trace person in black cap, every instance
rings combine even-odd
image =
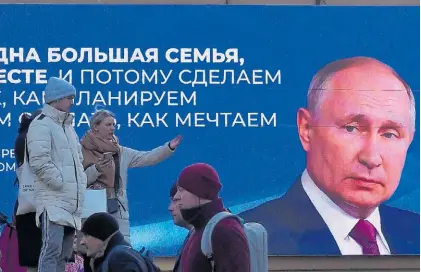
[[[116,219],[108,213],[104,212],[102,213],[96,213],[87,218],[82,227],[81,231],[83,235],[81,242],[87,249],[87,255],[90,259],[90,267],[93,272],[107,271],[108,272],[138,272],[159,271],[159,269],[148,259],[132,248],[129,243],[125,240],[123,235],[119,229],[119,225]]]

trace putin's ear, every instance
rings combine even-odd
[[[310,148],[311,128],[311,118],[312,118],[310,113],[307,109],[303,108],[300,108],[297,113],[297,123],[298,133],[303,149],[307,152],[308,152]]]

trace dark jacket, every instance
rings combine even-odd
[[[269,255],[342,255],[334,238],[326,224],[304,191],[300,178],[291,187],[283,197],[267,202],[255,208],[244,212],[239,215],[247,222],[257,222],[263,225],[266,229],[268,233],[268,250]],[[415,213],[383,205],[379,205],[379,209],[381,220],[381,228],[392,254],[420,254],[420,215]]]
[[[16,139],[15,140],[14,152],[17,165],[19,166],[23,163],[24,159],[25,141],[29,126],[32,121],[32,118],[30,118],[25,115],[24,114],[21,120],[20,126],[18,130],[18,135]]]
[[[21,266],[32,267],[37,266],[42,244],[42,236],[41,229],[36,226],[35,217],[35,212],[16,216],[15,220],[19,252],[19,262]],[[23,114],[20,126],[18,130],[18,135],[15,140],[14,150],[17,167],[23,164],[24,160],[25,144],[26,136],[32,119]],[[14,210],[14,215],[17,212],[18,202],[16,199]],[[40,111],[36,111],[32,116],[38,115]]]
[[[138,261],[133,255],[127,253],[127,251],[119,251],[114,254],[114,252],[108,262],[108,267],[102,267],[105,259],[113,248],[119,245],[131,246],[126,242],[123,235],[119,231],[110,239],[102,257],[95,259],[94,264],[94,271],[97,272],[105,271],[110,272],[145,272],[142,271]],[[133,249],[132,249],[134,254],[140,254]]]
[[[180,263],[182,254],[185,246],[191,235],[194,231],[195,230],[190,230],[184,241],[177,254],[177,258],[174,267],[172,271],[175,272],[182,272],[181,269]]]
[[[213,253],[214,251],[213,259],[215,263],[215,272],[250,272],[250,256],[248,244],[245,234],[241,225],[236,219],[230,218],[222,219],[215,227],[212,237]],[[194,230],[184,248],[181,258],[182,272],[212,272],[211,265],[208,259],[201,251],[201,240],[204,228],[209,220],[217,213],[225,210],[221,199],[219,199],[198,207],[186,210],[182,210],[183,218],[194,226]]]

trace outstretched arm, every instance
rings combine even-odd
[[[122,147],[125,152],[129,162],[129,168],[149,166],[157,164],[163,161],[171,156],[179,144],[181,140],[181,136],[177,136],[177,137],[161,146],[149,151],[138,151],[130,148]]]

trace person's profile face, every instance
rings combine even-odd
[[[173,201],[177,202],[179,209],[186,209],[193,208],[199,206],[200,206],[200,199],[195,195],[191,193],[183,188],[179,186],[177,188],[177,192],[173,198]]]
[[[106,140],[112,140],[114,136],[115,128],[115,120],[113,117],[109,116],[103,120],[98,124],[94,126],[94,131],[102,138]]]
[[[75,96],[70,96],[63,98],[57,101],[56,104],[57,109],[58,109],[64,112],[69,112],[73,104]]]
[[[92,236],[85,234],[83,234],[80,244],[86,248],[86,254],[88,257],[92,257],[96,255],[101,249],[103,245],[103,241],[100,240]]]
[[[181,215],[180,206],[175,199],[171,197],[170,199],[170,203],[168,209],[172,217],[173,221],[174,224],[181,227],[184,227],[184,221]]]
[[[363,208],[370,208],[375,207],[389,199],[396,189],[400,180],[408,149],[413,137],[413,125],[410,108],[410,99],[402,83],[388,71],[380,68],[371,67],[346,69],[337,73],[333,76],[320,105],[317,118],[311,117],[312,122],[310,130],[308,143],[303,143],[303,147],[307,152],[307,165],[315,182],[332,200]]]

